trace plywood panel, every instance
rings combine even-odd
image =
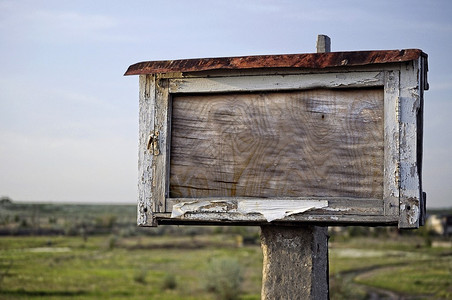
[[[219,94],[174,96],[172,102],[172,126],[170,173],[170,197],[195,198],[212,197],[355,197],[383,199],[383,89],[340,90],[317,90],[252,94]]]

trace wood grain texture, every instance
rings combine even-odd
[[[154,204],[153,197],[152,180],[154,177],[154,171],[153,167],[154,163],[154,156],[150,154],[147,148],[147,143],[150,132],[154,130],[155,100],[155,75],[140,75],[139,114],[139,125],[140,129],[139,136],[138,167],[138,195],[137,218],[137,224],[140,226],[155,226],[153,215],[153,208]]]
[[[169,86],[170,93],[204,93],[227,92],[263,91],[276,90],[317,89],[323,88],[370,87],[382,86],[384,84],[383,77],[383,72],[379,71],[371,72],[333,73],[307,74],[286,74],[282,75],[250,76],[211,77],[191,78],[182,78],[170,79]]]
[[[400,74],[399,69],[395,71],[389,71],[385,72],[384,105],[385,116],[384,141],[385,170],[384,177],[384,190],[383,197],[385,200],[384,215],[399,215],[399,202],[400,160],[399,126],[400,94]]]
[[[215,197],[342,197],[382,199],[383,195],[384,142],[383,133],[383,89],[358,89],[329,90],[325,89],[303,91],[250,94],[219,94],[174,96],[172,102],[170,180],[170,197],[190,198]]]
[[[165,200],[167,193],[167,165],[166,165],[168,154],[167,148],[168,138],[168,113],[170,113],[169,108],[169,98],[167,86],[168,84],[168,79],[162,79],[157,76],[155,85],[156,92],[154,130],[159,131],[158,140],[158,146],[160,150],[159,155],[154,155],[153,160],[154,161],[153,168],[152,190],[153,192],[153,212],[161,212],[165,211]]]

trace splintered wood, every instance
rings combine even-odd
[[[170,174],[169,196],[173,198],[232,197],[345,197],[379,199],[383,198],[384,146],[384,94],[382,88],[376,89],[323,89],[288,92],[193,95],[174,96],[172,100]]]

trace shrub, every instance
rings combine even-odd
[[[167,290],[165,289],[173,290],[177,288],[177,283],[175,275],[170,273],[167,273],[164,278],[162,284],[162,289]]]
[[[329,288],[330,298],[336,300],[343,300],[354,299],[358,300],[365,299],[370,299],[366,293],[365,289],[363,287],[353,284],[353,280],[352,276],[345,276],[345,277],[340,274],[335,274],[330,277],[330,284]]]
[[[117,220],[117,215],[107,214],[106,215],[98,216],[95,220],[95,225],[97,228],[104,229],[109,229],[111,230],[115,224]]]
[[[141,284],[145,284],[146,282],[146,280],[147,270],[143,268],[139,269],[141,270],[136,271],[133,277],[134,281]]]
[[[28,228],[29,226],[29,225],[26,219],[22,219],[20,222],[20,225],[18,225],[22,228]]]
[[[205,274],[205,286],[207,291],[215,293],[218,299],[225,300],[237,300],[241,292],[241,283],[243,279],[243,272],[241,266],[237,260],[230,258],[213,258],[210,263]]]
[[[109,237],[107,246],[108,250],[113,250],[116,246],[118,241],[117,241],[118,239],[116,235],[113,235]]]

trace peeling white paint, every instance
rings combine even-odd
[[[222,213],[226,212],[233,213],[238,213],[242,215],[251,214],[261,214],[269,222],[287,217],[293,215],[303,213],[309,210],[328,207],[328,200],[282,200],[278,201],[258,200],[242,200],[238,201],[212,200],[208,200],[202,201],[196,200],[194,201],[181,202],[174,205],[172,209],[171,218],[178,218],[183,216],[187,213]]]
[[[296,200],[274,201],[270,202],[265,200],[243,200],[238,203],[238,211],[243,214],[258,213],[262,214],[268,222],[272,222],[273,220],[282,219],[288,216],[305,212],[312,209],[318,209],[328,207],[328,201],[324,200]]]
[[[198,201],[182,202],[174,205],[171,214],[171,218],[176,218],[182,216],[186,213],[191,212],[226,212],[228,209],[228,202],[220,200],[221,201],[209,201]]]
[[[414,61],[404,69],[401,69],[400,78],[400,97],[401,101],[400,110],[400,125],[399,129],[400,137],[400,152],[399,156],[400,176],[399,188],[400,194],[399,228],[417,228],[422,222],[419,220],[420,216],[421,188],[420,184],[421,180],[421,175],[417,168],[419,151],[418,138],[418,134],[422,129],[418,123],[418,114],[421,103],[422,89],[419,74],[422,66],[419,65],[419,61]]]
[[[409,218],[408,222],[411,224],[416,224],[419,218],[419,208],[420,207],[412,205],[414,206],[411,206],[412,213],[410,215],[409,213]]]
[[[420,212],[420,210],[418,206],[414,205],[410,205],[409,208],[409,210],[406,204],[401,204],[400,207],[401,211],[404,211],[407,215],[408,219],[408,223],[412,225],[417,223],[419,218]]]

